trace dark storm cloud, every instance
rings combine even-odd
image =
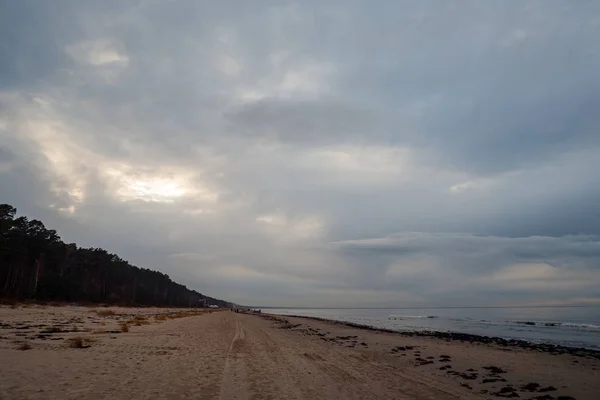
[[[502,304],[509,298],[525,302],[597,298],[600,225],[600,143],[598,114],[600,9],[596,3],[535,2],[519,3],[483,2],[315,2],[79,1],[51,2],[20,1],[0,3],[0,200],[58,230],[65,240],[108,249],[144,267],[158,269],[202,291],[242,303],[299,305]]]

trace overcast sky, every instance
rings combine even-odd
[[[159,270],[203,293],[243,304],[271,306],[395,306],[561,304],[600,304],[600,3],[592,1],[298,1],[0,0],[0,201],[16,206],[20,214],[40,219],[68,242],[104,248],[142,267]]]

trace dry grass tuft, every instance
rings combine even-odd
[[[24,351],[32,349],[32,346],[27,342],[23,342],[19,344],[17,348],[19,350]]]
[[[129,327],[127,323],[124,323],[120,325],[121,332],[127,333],[125,332],[129,332]]]
[[[74,338],[69,338],[67,341],[69,347],[74,348],[87,348],[91,346],[91,343],[95,342],[96,340],[91,338],[73,337]]]
[[[182,312],[173,313],[168,315],[169,318],[173,319],[197,316],[201,315],[205,313],[204,311],[180,311]]]
[[[50,326],[52,327],[47,327],[42,330],[41,333],[57,333],[62,332],[62,329],[58,326]]]
[[[116,314],[114,310],[108,309],[102,309],[100,310],[93,310],[100,316],[112,316]]]
[[[168,316],[165,314],[160,314],[162,315],[156,315],[155,318],[157,321],[163,321],[167,320]]]
[[[135,316],[135,317],[127,321],[127,324],[130,324],[135,326],[139,326],[146,325],[150,323],[145,316]]]
[[[82,337],[76,337],[68,339],[68,343],[69,347],[74,348],[84,348],[84,342]]]

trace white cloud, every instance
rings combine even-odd
[[[315,215],[291,218],[281,211],[274,212],[276,213],[261,215],[256,218],[256,222],[266,227],[270,233],[280,240],[314,239],[320,236],[324,228],[324,223],[323,219]]]
[[[508,290],[533,291],[560,291],[574,293],[585,291],[587,289],[594,289],[600,280],[600,270],[596,269],[576,269],[560,268],[544,263],[516,263],[495,271],[488,277],[471,279],[470,283],[480,285],[483,287],[502,287]]]
[[[279,214],[263,215],[256,218],[256,221],[260,223],[264,223],[266,224],[278,226],[285,226],[287,223],[285,216],[280,213]]]
[[[235,77],[239,76],[243,68],[237,60],[230,56],[224,55],[218,57],[217,65],[217,69],[225,75],[228,76]]]
[[[122,201],[139,200],[153,202],[164,202],[171,203],[186,198],[201,203],[213,205],[218,201],[218,193],[204,186],[194,173],[184,168],[163,166],[155,167],[150,170],[146,167],[124,164],[112,164],[108,163],[101,168],[100,172],[107,180],[108,185],[114,195]]]
[[[459,183],[454,185],[449,188],[450,192],[455,193],[460,193],[476,187],[480,185],[475,181],[467,181],[465,182]]]
[[[33,148],[43,157],[41,161],[34,152],[32,161],[42,168],[43,174],[51,184],[51,190],[58,194],[67,194],[75,204],[85,200],[86,192],[86,184],[89,172],[87,165],[93,165],[101,159],[92,151],[73,140],[71,136],[73,128],[62,121],[55,111],[54,105],[55,101],[50,98],[36,97],[29,102],[21,98],[15,100],[9,106],[16,111],[12,118],[12,128],[14,132],[18,132],[18,142],[28,147],[34,144]]]
[[[94,66],[111,65],[122,67],[127,67],[129,63],[129,59],[124,50],[109,40],[103,39],[102,40],[90,41],[84,41],[66,46],[65,51],[68,55],[78,62],[84,64],[89,64]]]
[[[309,171],[317,171],[323,177],[329,177],[337,183],[347,182],[357,185],[368,184],[368,185],[394,182],[398,183],[414,181],[420,179],[427,170],[426,167],[416,165],[413,153],[410,149],[399,147],[369,146],[360,146],[345,145],[310,149],[298,155],[298,166]]]
[[[334,67],[329,63],[322,61],[296,59],[292,59],[288,62],[284,63],[277,61],[273,63],[273,70],[267,74],[256,77],[256,82],[242,85],[236,89],[238,99],[243,102],[254,101],[271,98],[278,98],[287,99],[294,98],[315,99],[327,94],[330,89],[332,79],[335,72]]]

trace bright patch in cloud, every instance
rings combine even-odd
[[[251,85],[245,85],[237,90],[237,96],[240,101],[256,101],[267,98],[293,98],[297,97],[306,98],[314,98],[322,95],[328,92],[330,88],[330,80],[334,72],[334,68],[327,62],[290,60],[289,65],[275,65],[274,70],[268,75],[264,77],[258,77],[255,84]]]
[[[282,240],[291,239],[305,239],[317,237],[321,234],[324,225],[322,219],[316,216],[310,216],[294,218],[289,218],[285,213],[278,211],[278,212],[266,215],[262,215],[256,218],[256,222],[265,226],[273,234]]]
[[[467,191],[474,188],[478,187],[478,183],[474,181],[467,181],[465,182],[459,183],[452,186],[449,189],[451,193],[456,194]]]
[[[100,66],[109,64],[124,67],[128,66],[129,60],[123,49],[120,52],[114,44],[107,40],[99,40],[97,41],[85,41],[70,45],[65,48],[65,52],[75,60],[80,63],[85,64],[89,64],[95,66]]]
[[[219,194],[201,186],[198,182],[193,182],[193,176],[187,171],[170,172],[158,170],[155,172],[144,172],[136,171],[136,168],[126,165],[120,165],[118,166],[112,166],[104,169],[105,176],[111,181],[111,185],[114,195],[122,201],[139,200],[149,202],[170,203],[184,198],[209,203],[216,203]]]
[[[85,163],[93,163],[99,159],[94,153],[70,140],[68,129],[60,120],[46,119],[38,119],[32,114],[32,119],[26,123],[20,124],[18,129],[23,133],[22,139],[35,141],[39,151],[45,158],[46,165],[45,172],[51,183],[52,189],[57,194],[66,193],[74,203],[81,203],[85,200],[88,169]]]
[[[151,179],[149,180],[140,180],[132,182],[129,185],[125,190],[121,190],[119,194],[126,196],[128,195],[142,199],[149,199],[153,201],[162,201],[177,198],[185,195],[186,191],[178,184],[172,181],[164,179]]]
[[[242,71],[242,67],[237,60],[230,56],[223,55],[218,59],[217,66],[218,70],[225,75],[235,77],[239,75]]]

